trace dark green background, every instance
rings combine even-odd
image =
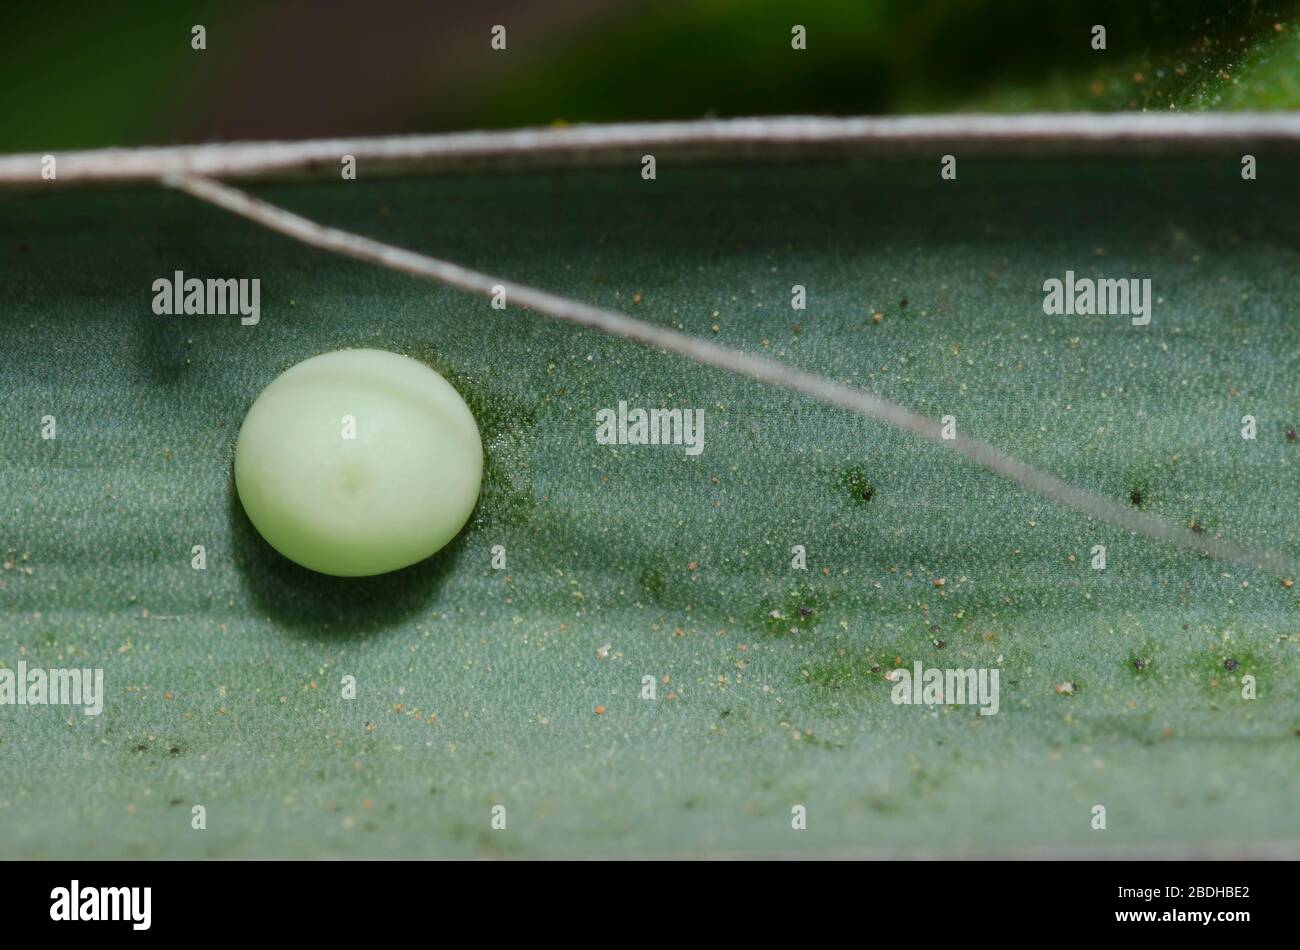
[[[138,0],[129,4],[72,3],[10,4],[0,30],[0,152],[241,139],[288,139],[575,122],[789,113],[846,114],[946,111],[1290,109],[1300,107],[1300,21],[1295,0],[1147,2],[1080,0],[803,0],[670,0],[661,3],[587,0],[539,4],[520,0],[461,3],[386,0],[364,3],[184,3]],[[203,53],[190,49],[190,27],[205,24],[209,43]],[[798,22],[808,30],[807,51],[790,49],[790,27]],[[1090,47],[1092,25],[1106,25],[1108,45],[1103,53]],[[507,51],[489,49],[490,29],[507,26]]]

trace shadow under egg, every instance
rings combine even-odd
[[[366,577],[338,577],[309,570],[284,557],[262,538],[245,513],[232,477],[228,490],[228,506],[234,561],[255,608],[277,624],[296,633],[323,640],[354,641],[371,637],[412,617],[434,600],[462,554],[469,531],[465,528],[441,550],[414,565],[392,572]]]

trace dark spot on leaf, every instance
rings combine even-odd
[[[1159,675],[1155,659],[1162,645],[1155,641],[1147,641],[1135,645],[1132,651],[1128,653],[1126,668],[1137,678],[1145,678]]]
[[[1129,496],[1129,500],[1132,505],[1139,508],[1144,504],[1145,498],[1145,492],[1140,488],[1135,487],[1130,490]]]
[[[900,300],[900,309],[906,309],[909,303],[908,298],[905,297]]]
[[[807,745],[826,750],[835,750],[843,748],[843,746],[818,737],[810,731],[805,731],[801,741]]]
[[[1291,442],[1293,443],[1297,441],[1297,430],[1293,427],[1288,427],[1285,431],[1285,437],[1287,442]]]
[[[882,667],[873,657],[860,651],[850,652],[840,656],[838,652],[812,664],[798,677],[801,683],[812,688],[822,698],[831,702],[829,713],[839,714],[849,711],[842,701],[856,697],[874,697],[891,688],[891,683],[881,676]]]
[[[821,620],[818,611],[826,606],[825,598],[809,586],[805,585],[794,590],[781,601],[765,601],[762,605],[762,622],[768,633],[776,635],[786,635],[811,629],[817,626]]]
[[[862,503],[869,502],[874,498],[875,488],[870,482],[864,470],[858,467],[854,467],[845,471],[840,478],[840,485],[848,491],[855,500]]]
[[[1223,666],[1226,671],[1231,672],[1236,670],[1240,664],[1235,658],[1229,658],[1224,661]]]
[[[667,590],[667,586],[662,573],[655,568],[647,567],[641,571],[638,581],[640,588],[653,600],[657,602],[662,601]]]
[[[174,745],[169,749],[169,753],[174,756],[177,755],[181,755],[182,751],[179,746]]]

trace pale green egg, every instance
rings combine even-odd
[[[235,485],[247,515],[264,539],[284,556],[311,570],[338,576],[372,576],[409,566],[439,551],[462,529],[473,511],[481,486],[483,456],[480,435],[472,413],[458,392],[438,373],[414,359],[380,350],[357,349],[324,353],[293,366],[270,383],[252,404],[239,434],[234,463]]]

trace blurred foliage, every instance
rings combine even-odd
[[[520,70],[545,79],[534,84],[503,79],[489,114],[495,124],[512,125],[535,121],[562,103],[558,116],[586,121],[721,114],[834,113],[842,114],[980,110],[984,111],[1257,108],[1300,107],[1300,43],[1295,3],[1035,2],[1031,0],[832,3],[800,4],[797,16],[777,0],[730,0],[714,4],[674,3],[587,35],[581,43]],[[807,27],[808,50],[797,53],[790,48],[791,20]],[[1107,50],[1091,49],[1094,24],[1107,26]]]
[[[970,111],[1300,108],[1300,21],[1295,0],[1252,2],[1033,2],[1029,0],[876,0],[872,2],[731,0],[604,4],[535,8],[515,1],[474,4],[395,2],[321,6],[298,0],[273,5],[141,2],[122,9],[75,3],[13,6],[0,42],[0,151],[234,139],[389,133],[568,122],[788,113],[860,114],[966,110]],[[491,51],[488,30],[497,22],[508,26],[508,50]],[[189,49],[193,23],[206,24],[209,48],[200,53]],[[791,50],[791,26],[807,27],[808,49]],[[1107,50],[1091,49],[1092,25],[1107,27]]]

